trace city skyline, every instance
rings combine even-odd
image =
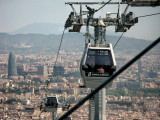
[[[3,76],[6,70],[8,57],[6,54],[0,54],[0,62],[1,68],[0,81],[0,102],[0,119],[11,118],[15,118],[33,120],[46,117],[46,118],[51,119],[51,114],[47,112],[43,112],[40,116],[40,110],[38,106],[41,101],[45,98],[46,90],[57,95],[59,101],[63,101],[64,94],[66,99],[66,100],[71,106],[75,104],[89,93],[89,89],[79,88],[80,82],[80,75],[78,78],[74,73],[79,72],[79,63],[81,58],[80,56],[81,52],[71,52],[69,53],[63,52],[58,60],[57,65],[61,65],[64,66],[65,72],[69,76],[62,76],[56,77],[51,80],[53,83],[47,86],[45,77],[39,77],[37,66],[46,64],[50,71],[51,76],[53,69],[53,65],[48,63],[55,60],[56,54],[52,55],[41,55],[37,54],[21,55],[16,55],[18,60],[17,64],[21,65],[25,65],[25,71],[29,73],[27,79],[24,79],[24,77],[18,76],[9,80]],[[111,89],[107,90],[106,101],[107,99],[106,118],[109,119],[144,119],[148,120],[152,118],[158,118],[158,113],[159,96],[159,84],[160,72],[158,71],[159,65],[159,53],[158,55],[155,49],[152,54],[146,55],[141,58],[141,65],[142,69],[141,78],[143,81],[143,88],[140,88],[138,84],[139,78],[138,73],[138,62],[135,63],[127,70],[118,77],[115,80]],[[84,103],[86,104],[71,115],[74,120],[88,120],[88,103]],[[124,64],[134,56],[131,54],[125,54],[122,52],[116,56],[118,66],[120,67],[124,65]],[[61,116],[64,112],[59,111],[57,116]],[[157,76],[154,76],[147,73],[157,73]],[[32,74],[33,71],[36,74]],[[151,68],[153,71],[150,72]],[[119,87],[122,86],[122,88]],[[35,92],[32,91],[35,90]]]
[[[94,15],[95,21],[84,21],[95,28],[95,37],[93,38],[94,44],[90,40],[92,36],[86,33],[86,40],[82,34],[84,33],[68,34],[68,31],[64,29],[62,36],[61,34],[62,30],[61,27],[71,11],[70,5],[63,6],[68,0],[55,1],[49,0],[44,1],[42,0],[0,0],[0,15],[2,19],[0,19],[0,94],[0,119],[39,120],[37,119],[54,120],[59,119],[69,111],[75,111],[66,119],[75,120],[95,120],[100,119],[104,120],[123,119],[143,119],[147,120],[154,119],[158,119],[160,114],[159,110],[160,98],[160,73],[159,69],[160,49],[159,45],[148,51],[140,58],[138,53],[148,46],[154,44],[153,40],[158,39],[160,30],[159,26],[160,15],[144,18],[140,18],[138,23],[134,24],[139,20],[134,17],[160,12],[159,7],[142,7],[130,7],[126,14],[121,15],[123,19],[116,19],[112,20],[113,16],[116,16],[117,8],[124,12],[126,5],[122,4],[120,9],[117,5],[107,5],[99,11],[102,4],[94,5],[82,6],[83,10],[89,10],[90,15],[96,11]],[[47,30],[42,27],[35,26],[36,33],[28,33],[14,32],[21,27],[39,23],[43,23],[50,24]],[[73,32],[79,32],[78,28],[83,19],[73,22],[84,13],[71,15],[71,12],[70,17],[75,19],[67,19],[65,26],[73,24]],[[122,33],[114,35],[103,36],[106,31],[114,32],[115,28],[108,25],[116,25],[117,31]],[[45,33],[40,34],[37,29],[42,29],[45,31],[52,31],[52,26],[58,34],[49,34]],[[112,50],[112,46],[105,44],[110,43],[114,45],[115,57]],[[114,13],[112,17],[108,16],[107,12]],[[94,94],[98,88],[102,89],[98,93]],[[81,102],[88,98],[85,103],[81,106]],[[94,45],[88,46],[84,43],[91,43]],[[105,64],[110,60],[114,64]],[[117,73],[110,73],[117,68]],[[105,16],[108,19],[98,19]],[[108,1],[110,2],[121,1],[121,0]],[[89,28],[92,35],[93,29]],[[130,29],[129,31],[125,32],[126,28]],[[77,106],[79,106],[77,110],[73,110]],[[101,85],[107,83],[106,87]],[[79,6],[76,5],[76,11]],[[123,35],[122,41],[119,41]],[[63,34],[66,37],[63,39]],[[105,52],[110,50],[112,52]],[[106,27],[108,29],[102,29]],[[96,10],[91,9],[92,7]],[[106,36],[107,42],[105,40]]]

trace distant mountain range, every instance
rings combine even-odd
[[[42,23],[44,22],[40,23],[35,23],[27,25],[19,29],[9,33],[10,34],[14,34],[12,35],[19,34],[28,34],[32,33],[33,35],[33,33],[36,34],[41,34],[48,35],[53,34],[58,35],[62,34],[64,27],[64,25],[62,24],[46,23]],[[109,31],[106,32],[107,35],[118,36],[119,34]],[[86,29],[83,27],[82,26],[81,32],[85,32]],[[93,31],[93,29],[90,30]]]
[[[14,51],[17,53],[26,53],[46,53],[46,52],[50,53],[57,52],[58,48],[60,43],[61,35],[56,35],[52,34],[48,35],[38,34],[19,34],[13,35],[4,33],[0,33],[0,53],[7,53],[10,51]],[[62,41],[62,46],[61,50],[76,52],[77,51],[83,51],[84,48],[85,38],[83,35],[83,33],[65,33],[64,36],[63,43]],[[122,37],[115,49],[118,53],[118,51],[125,52],[130,52],[139,51],[143,49],[152,42],[150,41],[149,41],[138,39],[123,37]],[[106,37],[108,42],[113,44],[113,47],[117,41],[119,37],[120,36],[115,36],[107,35]],[[159,44],[156,48],[160,50],[160,46]]]
[[[11,34],[28,34],[32,33],[37,34],[43,34],[47,35],[52,34],[61,34],[64,28],[64,25],[62,24],[45,23],[32,23],[34,24],[30,24],[23,27],[17,30],[10,33]]]

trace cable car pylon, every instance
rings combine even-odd
[[[93,90],[104,80],[108,77],[111,76],[116,69],[116,64],[114,55],[113,51],[112,46],[111,44],[106,44],[105,34],[106,30],[105,27],[106,27],[101,19],[97,19],[96,24],[96,25],[94,28],[94,44],[88,43],[86,45],[86,49],[84,52],[81,63],[81,73],[84,84],[87,88],[91,88],[91,90]],[[106,94],[106,88],[110,87],[111,85],[111,84],[101,90],[90,100],[89,101],[89,120],[106,120],[106,98],[105,100]]]
[[[85,38],[86,36],[85,45],[85,49],[81,60],[80,69],[82,80],[85,88],[91,88],[91,90],[93,90],[99,85],[107,78],[111,76],[116,70],[116,63],[114,54],[113,49],[111,44],[107,44],[105,39],[106,25],[103,20],[104,19],[98,18],[94,19],[93,16],[96,11],[96,10],[93,9],[87,6],[86,7],[88,11],[88,18],[84,20],[81,15],[78,20],[76,21],[80,23],[78,23],[73,25],[73,29],[69,30],[71,32],[79,32],[81,27],[85,22],[86,27],[86,31]],[[93,98],[89,100],[89,120],[106,120],[106,98],[105,100],[106,92],[106,88],[110,87],[112,85],[110,84],[104,88],[97,93]],[[70,27],[75,19],[74,20],[76,13],[72,12],[71,12],[66,22],[66,27]],[[89,26],[93,26],[94,28],[94,38],[89,32]],[[93,41],[93,43],[91,43],[91,38]],[[73,6],[71,5],[73,9],[74,12],[74,10]],[[84,14],[80,13],[80,15]]]

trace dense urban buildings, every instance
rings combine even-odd
[[[79,88],[82,83],[79,72],[79,68],[82,52],[69,52],[61,51],[57,63],[57,65],[54,69],[54,62],[57,54],[29,54],[25,55],[21,54],[16,54],[16,62],[12,52],[11,58],[6,54],[0,54],[0,119],[6,120],[10,119],[21,120],[43,120],[41,119],[50,120],[51,118],[51,113],[47,112],[41,112],[39,107],[41,102],[45,98],[47,93],[52,93],[57,95],[60,102],[64,102],[64,97],[66,101],[73,106],[81,99],[88,94],[90,90],[85,88]],[[140,61],[135,63],[119,76],[115,79],[111,88],[107,90],[106,100],[107,104],[106,115],[106,119],[113,120],[128,120],[132,119],[143,120],[152,120],[150,119],[158,120],[160,115],[159,111],[160,99],[159,91],[160,87],[160,70],[159,72],[160,62],[159,64],[160,55],[152,53],[153,54],[148,54],[142,57]],[[71,115],[73,120],[88,120],[88,101],[84,105],[77,110]],[[134,56],[131,54],[117,53],[116,54],[117,65],[118,69],[122,66]],[[8,58],[17,65],[16,70],[14,65],[14,74],[11,75],[15,75],[17,69],[18,77],[11,77],[8,79],[10,62],[8,62]],[[57,116],[61,116],[65,111],[59,110]]]

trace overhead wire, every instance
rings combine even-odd
[[[107,2],[95,11],[96,12],[97,12],[101,9],[106,5],[110,3],[112,1],[110,0]]]
[[[124,33],[125,32],[123,32],[115,44],[113,48],[114,49],[122,37]]]
[[[94,90],[81,100],[73,107],[59,118],[58,120],[63,120],[71,114],[81,106],[88,100],[94,96],[96,94],[103,88],[111,82],[120,74],[124,71],[135,62],[139,59],[150,50],[160,42],[160,36],[158,39],[153,42],[149,45],[136,56],[122,67],[114,74],[109,78],[104,81],[106,82],[104,82],[100,85]]]
[[[138,16],[137,18],[148,17],[148,16],[152,16],[160,14],[160,13],[153,13],[155,14],[150,14],[142,16]]]
[[[60,43],[58,49],[57,56],[56,54],[56,59],[54,64],[54,68],[56,66],[58,59],[61,47],[64,35],[65,29],[66,29],[65,26],[61,37]],[[50,82],[51,84],[51,80],[47,80],[46,82],[47,86],[47,91],[45,88],[46,93],[48,93],[49,89],[49,87],[48,89]]]
[[[58,48],[58,52],[57,53],[55,62],[54,67],[56,66],[58,59],[60,51],[62,44],[63,39],[65,30],[66,29],[65,26],[61,37],[60,43]],[[48,81],[47,85],[47,89],[49,85],[51,81],[52,80]]]
[[[62,34],[60,43],[56,57],[55,63],[54,66],[56,66],[59,55],[59,54],[61,47],[64,35],[65,30],[65,26]]]

